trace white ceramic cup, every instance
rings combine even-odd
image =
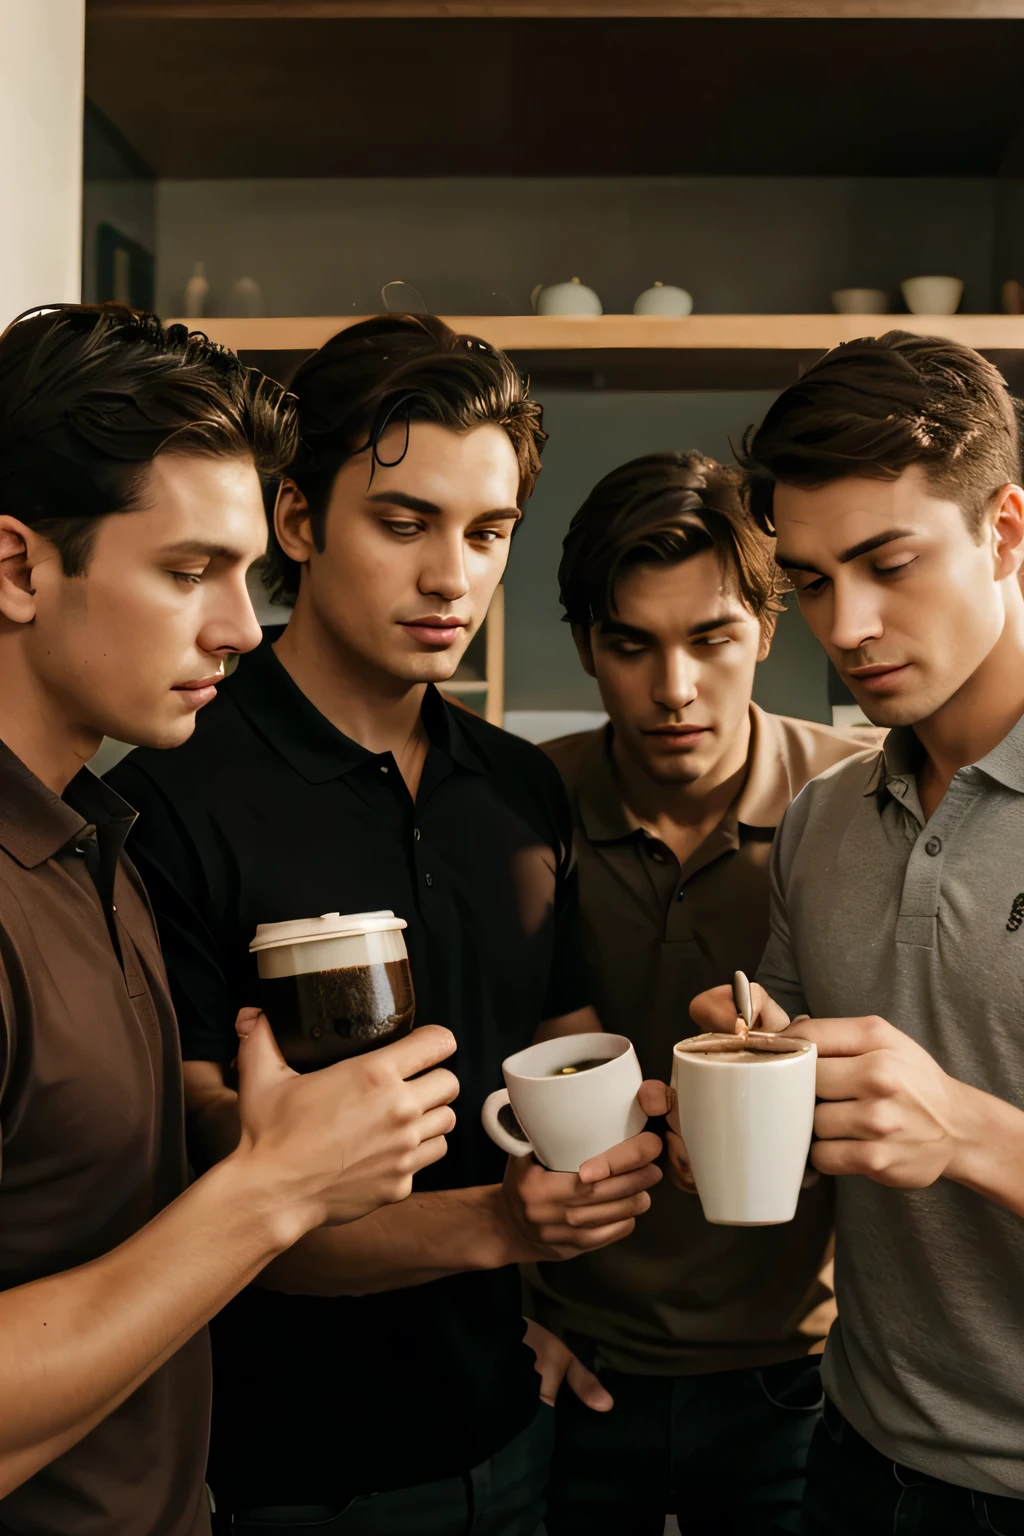
[[[482,1126],[497,1145],[513,1156],[534,1155],[551,1171],[576,1172],[583,1163],[642,1131],[648,1119],[636,1099],[643,1077],[634,1048],[626,1037],[604,1033],[566,1035],[528,1047],[506,1059],[502,1066],[506,1087],[489,1095],[481,1109]],[[573,1075],[555,1076],[564,1065],[601,1057],[603,1064]],[[499,1121],[500,1111],[509,1104],[526,1140],[517,1137]]]
[[[677,1099],[679,1124],[706,1220],[714,1224],[754,1226],[784,1223],[794,1218],[812,1137],[815,1102],[816,1048],[813,1043],[756,1032],[747,1039],[719,1034],[701,1035],[675,1044],[673,1055],[673,1085]],[[755,1049],[762,1058],[756,1061],[728,1059],[741,1049]],[[701,1053],[709,1044],[720,1048],[712,1053]]]
[[[901,290],[908,308],[912,313],[922,315],[951,315],[957,311],[962,297],[964,285],[962,280],[953,277],[939,276],[921,276],[904,280],[901,284]]]

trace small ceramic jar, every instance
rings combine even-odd
[[[534,289],[532,297],[537,315],[577,315],[598,316],[603,313],[601,301],[596,292],[583,284],[577,276],[570,281],[547,286],[541,285]]]
[[[633,307],[634,314],[651,316],[678,317],[688,316],[693,311],[693,300],[690,293],[678,287],[657,282],[638,296]]]

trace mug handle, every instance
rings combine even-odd
[[[524,1137],[521,1139],[513,1135],[500,1123],[499,1116],[501,1110],[510,1104],[507,1087],[491,1093],[484,1102],[481,1112],[481,1118],[484,1129],[497,1146],[512,1156],[519,1157],[530,1156],[534,1151],[533,1145]]]

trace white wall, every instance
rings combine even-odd
[[[79,299],[81,278],[81,202],[85,0],[0,0],[0,327],[31,305]]]

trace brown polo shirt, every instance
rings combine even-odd
[[[121,850],[135,814],[111,789],[84,769],[59,799],[0,742],[0,1291],[81,1265],[123,1243],[187,1187],[181,1071],[176,1025],[149,905],[139,878]],[[210,1525],[204,1484],[210,1397],[208,1339],[204,1329],[83,1440],[0,1501],[0,1536],[208,1536]]]
[[[666,844],[635,825],[623,806],[611,757],[611,727],[567,737],[545,746],[563,776],[573,806],[585,949],[596,1006],[605,1028],[633,1039],[645,1076],[668,1077],[673,1043],[695,1032],[687,1008],[695,994],[730,979],[738,968],[754,976],[767,940],[769,920],[769,861],[774,834],[785,810],[806,782],[832,765],[878,742],[875,733],[845,735],[815,723],[767,714],[752,704],[749,763],[745,785],[721,823],[681,867]],[[833,1212],[833,1181],[823,1179],[802,1194],[792,1223],[744,1230],[706,1223],[697,1197],[677,1191],[667,1176],[652,1192],[652,1205],[628,1239],[598,1252],[528,1272],[532,1315],[559,1333],[568,1328],[597,1342],[599,1363],[630,1374],[679,1375],[746,1368],[798,1358],[821,1344],[835,1314],[829,1274]]]

